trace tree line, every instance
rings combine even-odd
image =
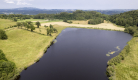
[[[93,25],[98,24],[105,22],[104,21],[104,19],[100,18],[93,18],[95,19],[90,19],[88,22],[88,24],[95,24]]]
[[[30,15],[15,14],[10,14],[8,15],[4,14],[0,14],[0,18],[5,19],[10,19],[14,21],[17,21],[18,19],[22,20],[27,19],[32,19],[30,18],[35,19],[50,19],[48,20],[55,19],[60,19],[64,20],[62,19],[73,20],[83,20],[90,19],[101,18],[105,20],[109,18],[109,15],[102,14],[98,12],[94,11],[87,11],[77,10],[72,13],[62,12],[58,14],[44,14]]]
[[[133,10],[135,11],[131,11],[127,12],[114,15],[110,16],[109,20],[113,23],[115,23],[115,24],[127,27],[132,26],[138,26],[138,10]]]
[[[125,28],[124,32],[128,33],[134,36],[134,37],[138,37],[138,10],[133,10],[135,11],[131,11],[127,12],[114,15],[110,16],[110,19],[109,19],[111,22],[117,24],[115,25],[120,25],[125,27]]]
[[[24,22],[17,22],[17,24],[13,26],[17,26],[17,27],[22,29],[22,27],[23,27],[28,30],[29,30],[30,28],[32,33],[34,29],[35,31],[35,26],[34,25],[31,21],[28,21]],[[50,24],[50,26],[48,26],[44,25],[45,29],[46,27],[47,34],[48,36],[52,36],[52,33],[57,33],[58,32],[56,28],[52,27],[54,26]],[[37,25],[37,28],[39,28],[40,33],[41,31],[39,27],[40,25],[41,27],[41,23],[40,22],[36,22],[35,25]]]

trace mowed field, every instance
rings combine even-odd
[[[130,51],[128,56],[124,58],[126,59],[124,60],[120,63],[121,64],[116,65],[115,69],[116,73],[116,80],[138,80],[138,37],[135,37],[130,41],[128,43],[130,46]]]
[[[72,22],[72,24],[88,24],[88,21],[90,20],[71,20]]]
[[[35,62],[40,58],[41,58],[44,52],[43,50],[50,44],[50,40],[51,41],[65,28],[67,27],[59,26],[54,26],[58,31],[58,33],[53,33],[52,36],[47,36],[46,33],[46,28],[42,26],[40,26],[40,29],[38,28],[35,29],[34,32],[31,32],[30,30],[14,28],[10,30],[6,31],[7,36],[8,34],[8,39],[6,40],[0,40],[0,48],[5,54],[8,60],[13,61],[16,65],[18,69],[20,68],[22,69],[29,66]]]
[[[23,22],[30,21],[34,23],[34,25],[36,21],[37,23],[39,21],[41,23],[42,23],[55,22],[59,22],[64,20],[55,19],[51,20],[39,19],[27,19],[23,20],[18,20],[18,22]]]
[[[120,30],[120,31],[124,31],[125,28],[122,28],[122,27],[117,27],[117,26],[115,26],[114,24],[111,23],[107,23],[107,22],[101,23],[101,24],[97,24],[97,25],[89,25],[89,24],[86,24],[86,21],[84,25],[83,22],[81,23],[81,20],[79,24],[74,24],[72,23],[73,24],[65,23],[65,22],[49,22],[49,23],[43,23],[43,24],[41,24],[43,27],[45,25],[49,26],[51,23],[52,25],[69,26],[69,27],[92,27],[92,28],[112,29],[112,30]],[[78,22],[78,21],[77,21]],[[75,22],[74,23],[75,23]]]
[[[4,29],[14,25],[17,23],[7,19],[0,19],[0,29]]]

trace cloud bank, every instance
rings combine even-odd
[[[27,2],[29,1],[34,1],[32,0],[4,0],[4,2],[12,4],[21,5],[33,5]]]

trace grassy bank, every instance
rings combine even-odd
[[[134,37],[131,41],[128,42],[128,45],[130,45],[130,50],[127,57],[125,57],[125,60],[121,61],[121,63],[115,66],[116,76],[116,80],[138,80],[138,37]]]
[[[109,78],[109,80],[138,80],[138,61],[137,63],[138,59],[138,37],[133,37],[135,38],[131,38],[133,39],[129,41],[127,46],[123,49],[119,55],[115,57],[108,61],[108,63],[107,74]]]

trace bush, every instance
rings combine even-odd
[[[15,74],[16,67],[14,63],[9,61],[0,60],[0,80],[10,80],[10,78],[12,78]]]
[[[17,25],[14,25],[14,27],[17,27]]]
[[[73,21],[68,21],[66,22],[71,24],[72,22]]]
[[[67,19],[64,19],[63,22],[67,22]]]
[[[6,31],[4,31],[0,29],[0,39],[7,39],[8,37],[5,32]]]
[[[138,32],[135,32],[133,36],[136,37],[138,37]]]
[[[15,77],[13,76],[17,73],[15,73],[16,71],[16,67],[15,63],[12,62],[7,60],[2,50],[0,50],[0,80],[9,80],[13,77]]]
[[[106,70],[106,73],[109,78],[109,80],[115,80],[115,69],[114,71],[115,65],[116,65],[122,61],[120,60],[124,60],[124,58],[128,55],[130,48],[130,46],[128,45],[124,47],[124,48],[119,55],[109,60],[107,64],[108,64],[108,66]]]
[[[90,20],[89,19],[88,24],[99,24],[104,22],[104,19],[100,18],[95,18]]]
[[[135,37],[138,37],[138,29],[137,31],[138,28],[136,27],[127,27],[129,28],[125,28],[124,32],[128,33]]]
[[[0,51],[0,60],[4,60],[7,61],[6,57],[5,56],[5,55],[1,49]]]
[[[54,33],[55,32],[58,32],[56,28],[53,28]]]
[[[53,28],[53,25],[49,24],[51,25],[48,27]]]

